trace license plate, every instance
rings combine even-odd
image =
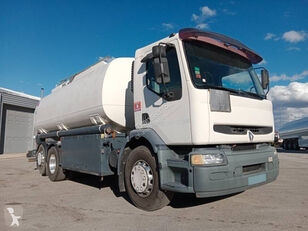
[[[259,175],[248,177],[248,185],[252,185],[264,182],[266,181],[266,174],[261,174]]]

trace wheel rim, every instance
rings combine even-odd
[[[49,160],[49,170],[51,174],[54,174],[56,169],[56,156],[53,154],[51,154]]]
[[[38,166],[42,166],[45,162],[45,158],[42,151],[41,151],[39,152],[38,152],[37,156],[37,160]]]
[[[151,168],[148,163],[142,160],[138,160],[134,165],[131,171],[131,183],[133,188],[138,195],[142,197],[146,197],[150,195],[153,189],[154,178],[152,169]]]

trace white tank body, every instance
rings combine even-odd
[[[117,58],[108,63],[103,61],[96,64],[75,76],[71,81],[69,80],[53,89],[51,94],[42,99],[35,111],[34,122],[34,126],[35,130],[56,131],[56,130],[76,128],[100,124],[111,124],[116,131],[124,131],[133,129],[134,125],[133,100],[133,95],[131,91],[131,73],[133,58]]]

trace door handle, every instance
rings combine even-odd
[[[148,113],[142,113],[142,124],[146,124],[150,123],[150,118]]]

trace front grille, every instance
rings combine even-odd
[[[243,166],[242,168],[243,174],[249,174],[262,171],[265,169],[265,164],[263,163],[259,164],[258,164]]]
[[[247,134],[247,133],[249,130],[254,134],[256,135],[269,134],[273,131],[273,129],[272,127],[262,126],[264,127],[258,126],[246,126],[228,125],[214,125],[213,127],[214,131],[219,133],[240,135]]]
[[[241,151],[252,150],[256,149],[256,144],[235,144],[237,145],[233,145],[231,148],[232,151]]]

